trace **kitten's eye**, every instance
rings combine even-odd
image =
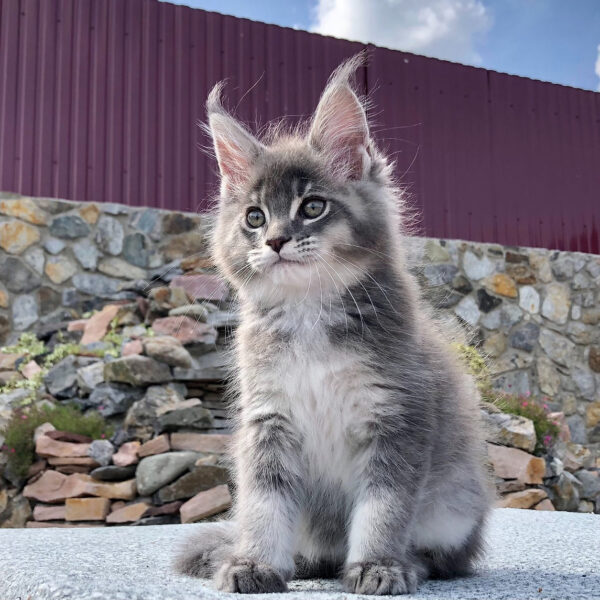
[[[266,219],[263,211],[257,208],[249,209],[246,215],[246,220],[248,225],[253,228],[258,228],[264,225]]]
[[[325,209],[326,205],[326,201],[320,198],[312,197],[314,198],[309,198],[304,201],[301,206],[300,209],[301,214],[306,218],[310,219],[314,219],[318,217],[322,214]]]

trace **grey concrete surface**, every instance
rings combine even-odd
[[[192,579],[174,574],[169,566],[178,543],[198,525],[175,525],[170,526],[70,529],[0,530],[0,600],[177,600],[222,599],[228,595],[215,592],[210,582]],[[494,511],[488,530],[488,554],[475,576],[451,581],[426,582],[411,599],[481,600],[569,600],[600,599],[600,515],[595,515],[503,509]],[[289,593],[279,595],[280,599],[311,600],[350,599],[358,597],[343,593],[336,581],[291,582]]]

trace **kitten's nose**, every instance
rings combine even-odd
[[[266,241],[266,244],[272,248],[276,253],[280,253],[283,246],[286,242],[290,241],[290,237],[285,238],[283,237],[279,237],[277,238],[273,238]]]

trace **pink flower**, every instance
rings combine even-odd
[[[545,437],[544,435],[543,441],[544,445],[548,446],[551,442],[552,440],[552,436],[548,435],[546,435]]]
[[[28,418],[27,415],[23,414],[22,413],[21,417],[24,421],[25,420]]]
[[[15,453],[15,448],[10,448],[10,452],[13,453]]]
[[[528,402],[527,401],[523,401],[522,404],[523,407],[527,407],[528,406]]]
[[[543,404],[543,408],[546,410],[548,410],[548,408],[549,408],[547,404]]]
[[[525,393],[525,397],[530,397],[531,393],[532,392],[528,391]]]
[[[107,436],[103,433],[101,435],[102,440],[103,439]]]

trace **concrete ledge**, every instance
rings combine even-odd
[[[179,541],[199,525],[175,525],[145,527],[75,529],[0,530],[0,600],[191,600],[235,597],[215,592],[210,583],[173,574],[170,568],[171,557]],[[428,582],[411,598],[459,600],[600,599],[600,516],[559,512],[541,512],[504,509],[494,511],[488,530],[489,552],[477,575],[470,578],[443,582]],[[353,597],[342,593],[338,583],[330,581],[291,582],[290,592],[279,596],[283,599],[329,600]],[[263,597],[273,599],[272,594]]]

